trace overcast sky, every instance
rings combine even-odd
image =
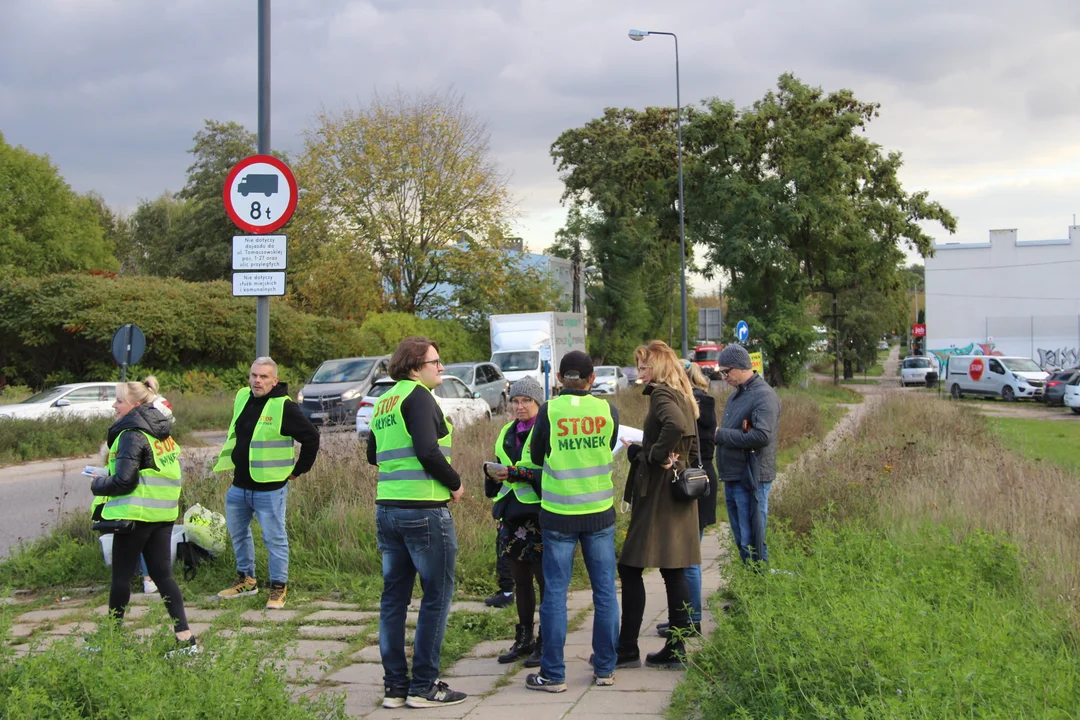
[[[543,250],[563,223],[562,185],[548,151],[558,133],[601,114],[604,108],[675,104],[674,48],[670,37],[650,37],[636,44],[625,35],[629,27],[678,33],[684,105],[719,96],[744,107],[762,96],[785,70],[826,89],[852,88],[861,100],[882,102],[881,117],[869,126],[870,138],[905,156],[902,178],[908,190],[926,189],[960,219],[956,237],[932,227],[938,241],[983,242],[992,228],[1018,228],[1020,239],[1061,238],[1080,207],[1080,1],[1071,0],[654,0],[274,0],[272,20],[272,145],[290,152],[300,150],[300,132],[322,106],[334,109],[366,103],[374,91],[457,89],[490,126],[492,149],[511,180],[521,213],[517,229],[534,250]],[[76,191],[98,190],[115,207],[131,210],[138,200],[182,187],[193,137],[205,118],[236,121],[256,130],[256,0],[0,0],[0,129],[7,141],[50,156]]]

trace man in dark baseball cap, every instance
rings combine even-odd
[[[579,351],[570,351],[564,355],[560,362],[559,371],[560,378],[575,380],[590,380],[589,386],[594,373],[593,365],[591,359],[585,352]]]

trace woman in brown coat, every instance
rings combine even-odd
[[[666,585],[670,627],[684,630],[690,627],[689,607],[690,597],[684,569],[701,563],[697,501],[676,501],[671,486],[675,472],[691,463],[697,465],[698,451],[695,435],[698,408],[682,364],[669,346],[661,341],[654,341],[635,350],[635,357],[639,375],[646,384],[644,392],[649,396],[649,409],[644,422],[642,444],[627,446],[631,467],[623,499],[631,505],[631,519],[618,566],[622,587],[622,621],[618,649],[619,667],[635,667],[641,665],[637,641],[643,617],[646,596],[642,576],[645,567],[659,568]],[[646,657],[647,667],[680,668],[686,653],[677,633],[671,633],[663,649]]]

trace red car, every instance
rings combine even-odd
[[[724,346],[720,344],[710,343],[695,346],[693,355],[692,362],[700,367],[705,375],[710,379],[715,377],[717,370],[720,353]]]

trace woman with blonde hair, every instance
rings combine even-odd
[[[683,363],[666,343],[656,339],[634,351],[639,376],[645,384],[644,394],[649,397],[649,409],[644,421],[642,443],[627,446],[631,466],[623,500],[631,505],[630,523],[618,566],[622,587],[622,620],[618,649],[618,667],[636,667],[641,664],[637,641],[643,617],[646,597],[642,575],[645,568],[660,568],[667,590],[669,627],[686,632],[690,626],[690,596],[684,569],[700,564],[697,500],[685,501],[676,499],[670,486],[675,473],[689,464],[697,464],[699,451],[695,436],[698,409]],[[671,632],[662,650],[646,655],[646,666],[679,669],[685,657],[685,649],[678,633]]]
[[[114,408],[117,419],[107,433],[108,456],[107,475],[94,476],[91,486],[95,499],[91,507],[95,530],[113,533],[112,581],[108,606],[111,614],[121,621],[130,598],[130,582],[141,554],[145,556],[148,573],[155,583],[173,621],[177,640],[185,652],[197,651],[196,641],[188,626],[181,592],[172,574],[172,527],[178,515],[181,488],[180,449],[171,436],[172,420],[167,404],[158,394],[158,381],[152,375],[141,381],[117,384]]]

